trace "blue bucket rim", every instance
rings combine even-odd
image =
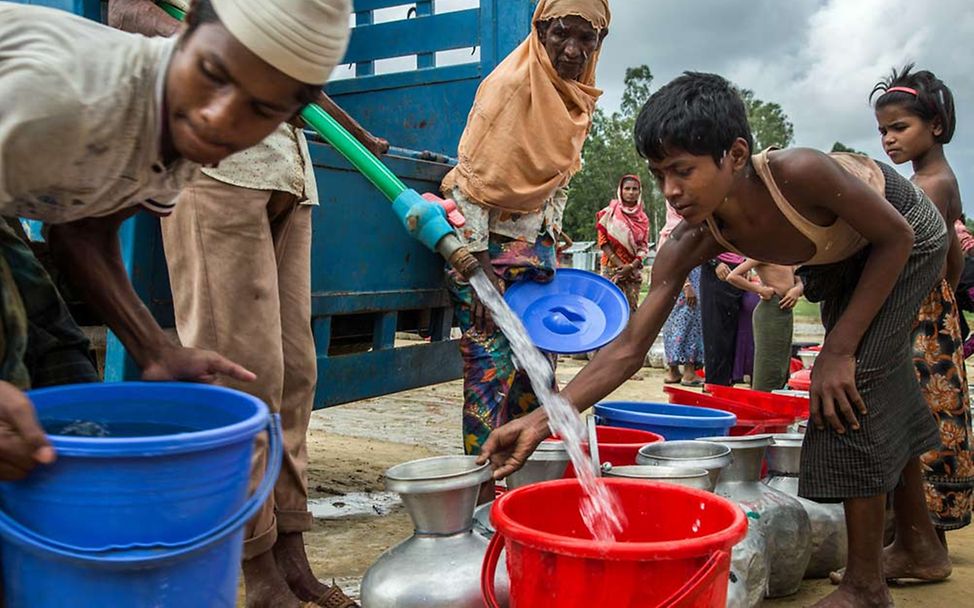
[[[60,561],[107,569],[153,568],[194,556],[226,540],[234,534],[242,534],[244,525],[258,512],[273,490],[281,468],[283,456],[283,438],[279,414],[268,415],[265,427],[268,433],[268,451],[269,459],[261,482],[247,501],[232,515],[209,531],[181,542],[97,547],[80,547],[64,544],[42,536],[24,526],[0,509],[0,538],[42,558],[52,558]]]
[[[90,393],[94,391],[110,395],[119,391],[145,390],[157,393],[151,398],[158,399],[168,391],[178,390],[182,393],[189,391],[202,395],[223,396],[230,395],[244,403],[250,403],[255,409],[254,414],[237,422],[211,429],[181,433],[143,437],[78,437],[48,434],[47,438],[58,454],[73,456],[100,457],[145,457],[201,451],[249,439],[266,426],[271,412],[262,400],[241,391],[225,387],[185,382],[119,382],[115,383],[93,383],[66,385],[31,390],[26,393],[33,403],[40,420],[45,399],[62,397],[83,392]]]
[[[594,407],[595,414],[609,420],[613,419],[628,422],[635,422],[651,426],[706,428],[721,428],[735,425],[738,420],[735,414],[718,409],[656,402],[619,401],[598,402]],[[662,406],[668,408],[678,408],[698,415],[685,415],[634,411],[615,407],[619,404],[633,404]],[[653,416],[648,421],[645,416]]]

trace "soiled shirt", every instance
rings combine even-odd
[[[162,215],[171,212],[173,197],[198,173],[198,165],[182,159],[165,166],[160,153],[165,75],[176,41],[147,38],[114,30],[64,11],[0,2],[0,214],[57,223],[107,215],[138,204]]]
[[[561,229],[564,212],[567,201],[567,188],[559,188],[547,199],[539,211],[516,214],[498,209],[488,209],[472,201],[458,188],[453,188],[453,197],[466,222],[460,231],[461,236],[470,251],[474,253],[487,250],[490,235],[494,234],[513,239],[534,243],[539,235],[547,231],[556,242]]]
[[[318,205],[317,188],[307,142],[303,131],[284,122],[270,135],[257,145],[237,153],[221,161],[216,168],[204,168],[201,172],[218,181],[245,188],[286,192],[296,195],[306,204]],[[185,11],[189,10],[190,1],[186,0],[169,0],[169,3]]]

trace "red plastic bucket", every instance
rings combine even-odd
[[[798,390],[809,391],[811,384],[811,369],[803,369],[791,375],[788,382],[789,389]]]
[[[662,436],[652,432],[635,429],[598,425],[596,430],[600,463],[610,462],[615,466],[635,465],[637,452],[643,446],[665,440]],[[573,466],[570,462],[564,476],[566,478],[574,478],[576,473]],[[583,450],[588,454],[588,442],[583,442]]]
[[[797,417],[793,415],[784,415],[764,410],[760,407],[737,400],[724,397],[720,397],[706,393],[671,387],[664,387],[663,391],[668,394],[670,403],[675,404],[718,409],[732,413],[737,416],[737,424],[731,428],[729,435],[734,436],[773,433],[786,433],[789,426]]]
[[[733,400],[757,407],[765,411],[775,415],[804,419],[809,418],[809,398],[778,394],[744,388],[706,384],[704,390],[715,397]]]
[[[521,487],[496,499],[490,515],[496,529],[482,568],[482,588],[487,608],[498,607],[493,587],[494,576],[502,547],[506,550],[510,589],[510,608],[534,608],[551,605],[560,608],[589,608],[597,605],[618,608],[724,608],[728,586],[731,548],[746,535],[747,523],[743,511],[731,501],[707,492],[666,483],[617,478],[601,480],[616,492],[628,523],[615,542],[607,544],[592,540],[579,513],[581,490],[577,480],[558,480]]]

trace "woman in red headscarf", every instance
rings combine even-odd
[[[645,211],[641,195],[641,182],[637,175],[625,175],[620,180],[617,192],[617,198],[597,213],[597,242],[602,252],[601,262],[602,274],[618,286],[625,294],[632,312],[636,310],[641,286],[643,261],[649,251],[648,235],[649,231],[649,219]]]

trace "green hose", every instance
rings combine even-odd
[[[158,2],[158,5],[167,13],[172,17],[179,21],[183,21],[185,17],[185,13],[180,9],[172,5],[165,2]]]
[[[331,116],[316,104],[309,104],[301,112],[301,116],[314,131],[335,148],[362,174],[392,202],[408,189],[399,178],[394,174]]]

